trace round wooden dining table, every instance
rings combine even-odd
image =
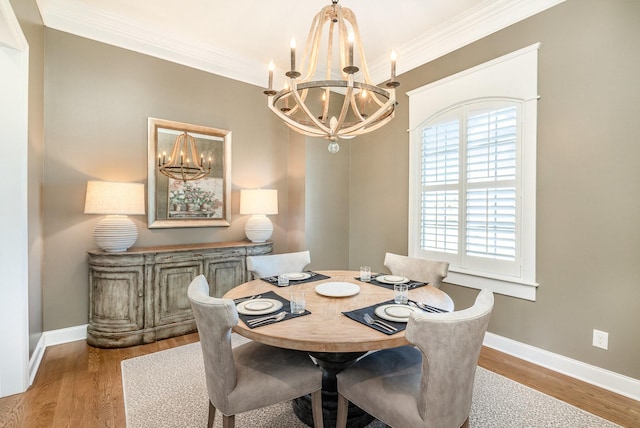
[[[300,283],[292,282],[289,287],[280,287],[260,279],[253,280],[239,285],[225,294],[223,298],[236,299],[272,291],[289,301],[292,289],[305,291],[306,308],[310,314],[251,329],[241,319],[232,331],[247,338],[269,345],[290,349],[307,351],[323,370],[323,411],[326,427],[335,426],[337,406],[336,374],[351,364],[366,352],[408,345],[404,330],[388,335],[351,319],[341,313],[393,300],[394,290],[358,280],[359,272],[331,270],[333,271],[314,271],[330,278]],[[409,299],[453,312],[454,304],[451,298],[440,289],[427,285],[408,290]],[[315,292],[317,286],[327,282],[346,282],[358,285],[360,289],[356,295],[342,297],[329,297]],[[293,404],[295,414],[309,426],[313,426],[310,399],[308,396],[295,400]],[[355,406],[351,406],[349,410],[348,427],[364,427],[373,418]]]

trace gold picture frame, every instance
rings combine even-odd
[[[148,228],[211,227],[230,226],[231,214],[231,131],[220,129],[149,117],[148,122]],[[212,158],[211,172],[203,178],[184,182],[167,177],[159,171],[158,162],[159,156],[171,152],[177,137],[185,132],[195,139],[198,152]]]

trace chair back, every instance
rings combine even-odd
[[[494,303],[493,293],[487,288],[479,293],[473,306],[461,311],[449,313],[428,313],[417,315],[412,314],[406,329],[406,338],[422,352],[422,374],[420,396],[417,401],[418,411],[423,420],[429,421],[428,426],[441,427],[458,427],[464,423],[470,412],[475,374],[481,348]]]
[[[231,328],[238,323],[238,316],[234,302],[229,299],[222,299],[209,296],[209,285],[204,275],[198,275],[190,284],[188,288],[188,297],[191,303],[199,334],[203,354],[207,389],[210,401],[217,408],[223,411],[228,408],[227,397],[236,385],[236,370],[232,351],[231,338]]]
[[[310,264],[310,251],[302,251],[300,252],[286,253],[273,255],[253,256],[247,256],[246,261],[248,270],[257,278],[267,277],[290,272],[302,272],[307,265]]]
[[[385,256],[384,265],[391,270],[392,275],[401,275],[409,278],[413,280],[427,282],[436,288],[440,288],[443,279],[447,277],[448,273],[449,263],[441,261],[432,261],[424,259],[412,258],[387,252]]]

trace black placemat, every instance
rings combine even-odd
[[[358,281],[371,283],[371,284],[389,289],[393,289],[395,284],[389,284],[382,282],[377,281],[376,278],[379,276],[384,276],[388,274],[371,274],[371,281],[362,281],[359,277],[355,277]],[[428,282],[425,282],[409,280],[408,285],[408,289],[412,289],[417,288],[428,285]]]
[[[260,279],[278,287],[285,287],[294,285],[322,280],[330,278],[331,277],[311,271],[305,271],[303,272],[311,275],[310,277],[302,280],[289,280],[289,285],[285,286],[278,285],[278,276],[264,277]]]
[[[251,329],[268,325],[278,322],[282,322],[294,318],[311,314],[312,313],[306,309],[304,313],[296,314],[291,313],[290,301],[271,291],[265,293],[261,293],[261,298],[277,300],[283,303],[283,305],[281,309],[271,314],[253,315],[247,315],[238,313],[239,318]],[[287,311],[285,318],[279,321],[274,321],[266,322],[254,327],[249,324],[248,321],[270,315],[274,315],[283,311]],[[234,299],[235,304],[248,300],[246,297]]]
[[[397,333],[406,329],[407,323],[405,322],[394,322],[378,317],[375,313],[375,309],[379,306],[390,304],[394,304],[393,299],[366,307],[342,313],[346,316],[369,327],[388,335],[392,335]],[[364,319],[364,315],[367,313],[375,320],[381,321],[397,329],[397,331],[391,332],[375,324],[368,324]]]

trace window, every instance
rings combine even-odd
[[[409,256],[450,261],[449,282],[476,288],[490,288],[495,292],[535,300],[535,151],[537,73],[537,44],[410,93],[411,152]]]

